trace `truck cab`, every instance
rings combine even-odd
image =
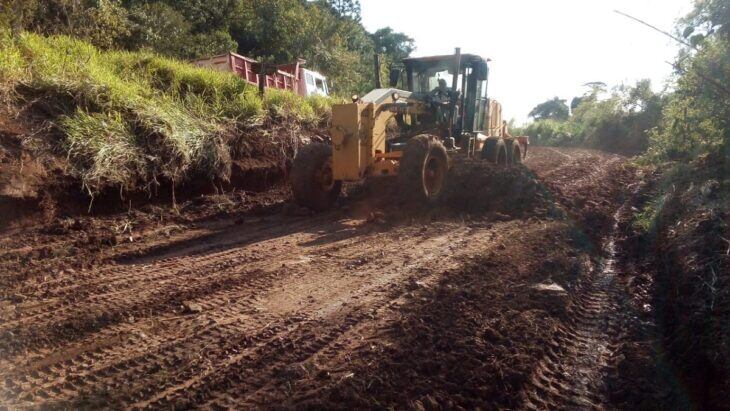
[[[301,89],[299,94],[303,96],[310,96],[315,95],[328,96],[329,94],[328,86],[326,77],[319,73],[314,71],[302,68],[302,79],[300,87]]]

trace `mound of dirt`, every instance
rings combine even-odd
[[[523,166],[501,166],[478,160],[461,160],[454,162],[449,172],[441,198],[433,204],[407,201],[402,194],[397,178],[375,178],[367,181],[363,184],[354,184],[347,187],[343,203],[353,216],[378,220],[379,216],[392,223],[415,221],[444,220],[467,217],[484,218],[495,220],[507,220],[531,216],[557,217],[564,214],[551,199],[545,187],[529,169]]]
[[[28,223],[27,217],[37,213],[42,217],[48,214],[54,208],[47,203],[46,187],[57,183],[57,177],[63,170],[63,160],[51,155],[37,155],[27,137],[35,135],[42,129],[42,125],[34,121],[21,121],[11,115],[3,109],[0,113],[0,230],[11,225],[18,226]]]
[[[517,217],[529,213],[544,214],[548,211],[555,211],[548,201],[549,194],[546,189],[539,181],[533,172],[521,165],[507,167],[477,160],[457,161],[450,170],[447,185],[440,204],[444,207],[458,211],[473,214],[496,213]]]

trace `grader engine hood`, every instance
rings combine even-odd
[[[353,181],[359,180],[364,174],[364,167],[368,164],[366,152],[370,151],[371,141],[368,137],[371,120],[372,104],[351,103],[332,106],[332,123],[330,132],[333,146],[333,176],[334,180]]]
[[[335,180],[350,181],[358,181],[365,176],[377,153],[384,153],[386,140],[386,124],[394,115],[389,106],[393,104],[393,93],[397,93],[401,97],[407,98],[411,93],[395,89],[375,89],[356,103],[334,105],[332,109],[332,122],[330,132],[333,145],[333,176]]]

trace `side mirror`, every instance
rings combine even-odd
[[[389,74],[389,86],[393,88],[395,88],[396,87],[401,76],[402,70],[400,69],[395,68],[391,68]]]
[[[475,73],[478,81],[480,81],[487,80],[488,74],[488,66],[486,62],[479,62],[475,67]]]

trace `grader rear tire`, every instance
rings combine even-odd
[[[445,187],[449,164],[448,155],[446,150],[442,143],[432,136],[420,135],[410,139],[407,143],[400,161],[399,170],[399,184],[402,192],[408,199],[420,201],[433,202],[440,197]]]
[[[522,163],[522,156],[521,149],[519,143],[515,140],[511,140],[506,143],[506,157],[509,164],[516,165]]]
[[[291,175],[291,184],[295,201],[300,205],[316,211],[325,211],[332,207],[340,194],[342,182],[333,180],[332,167],[332,149],[329,145],[318,143],[313,143],[301,148],[294,160]]]
[[[495,164],[503,165],[507,164],[507,151],[503,140],[498,138],[491,138],[491,137],[486,140],[482,149],[482,159],[486,160]]]

